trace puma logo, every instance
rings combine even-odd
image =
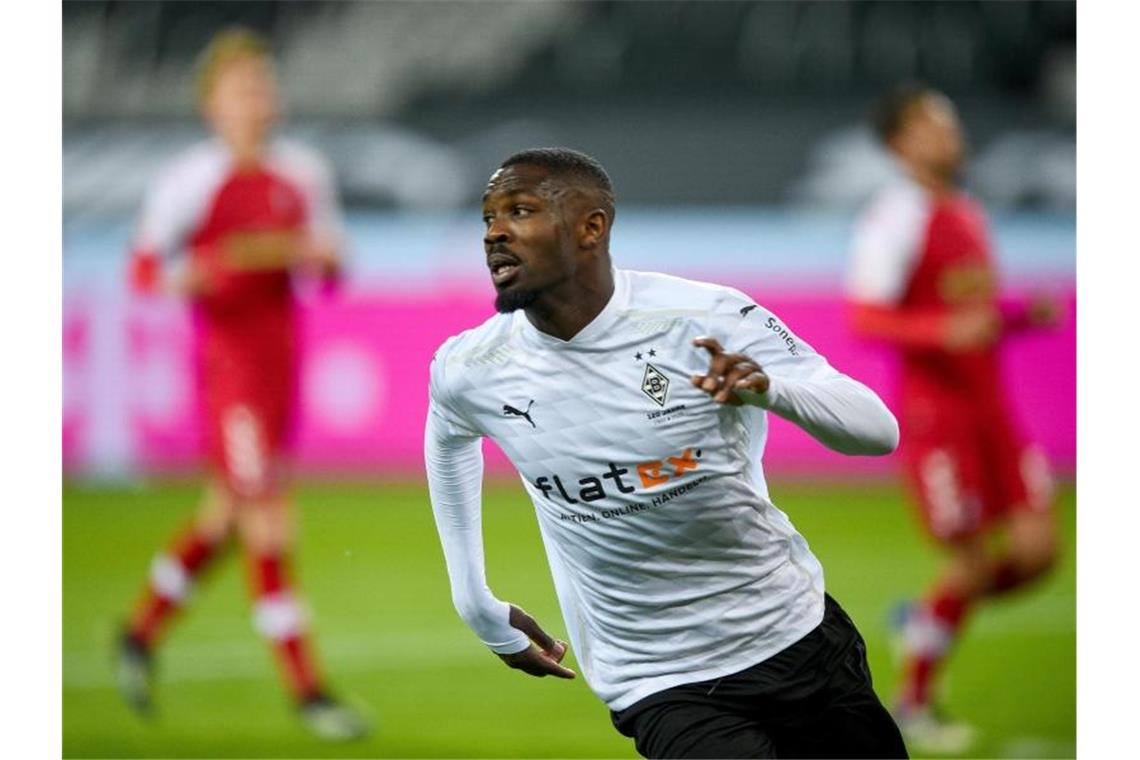
[[[510,415],[524,418],[531,424],[533,428],[537,427],[534,422],[529,413],[534,401],[533,398],[528,404],[526,411],[521,411],[510,405],[504,404],[503,407],[503,413],[506,415]]]
[[[741,316],[746,316],[751,311],[758,307],[754,304],[741,308],[740,311]]]

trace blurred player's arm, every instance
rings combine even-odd
[[[245,271],[290,270],[330,283],[338,280],[342,272],[345,241],[345,227],[331,166],[320,154],[304,145],[289,142],[283,146],[279,158],[304,200],[305,218],[303,228],[290,231],[254,231],[231,235],[225,241],[225,254],[230,265],[236,269]]]
[[[480,437],[464,427],[438,395],[438,369],[443,360],[436,358],[432,368],[432,393],[425,432],[425,461],[433,512],[445,559],[455,608],[462,619],[486,645],[510,666],[536,676],[552,675],[564,678],[574,678],[574,672],[560,664],[567,650],[566,644],[551,637],[524,611],[495,597],[486,583],[481,513],[481,493],[483,461]]]
[[[907,348],[933,350],[966,350],[990,344],[1001,333],[1001,319],[996,310],[986,307],[964,309],[960,311],[904,306],[904,297],[913,272],[922,254],[922,246],[928,235],[930,204],[922,192],[914,188],[902,187],[879,197],[864,211],[856,226],[852,241],[851,264],[846,283],[852,324],[856,333]]]
[[[1035,294],[1024,300],[1011,302],[1002,302],[1001,313],[1003,331],[1014,332],[1056,327],[1066,317],[1066,309],[1062,300],[1055,296],[1043,294]]]
[[[1064,314],[1064,308],[1060,300],[1050,296],[1035,296],[1025,301],[1003,302],[999,308],[988,304],[964,304],[955,308],[923,309],[868,302],[853,302],[850,308],[850,318],[854,331],[862,336],[886,341],[905,348],[958,352],[984,349],[994,344],[1005,334],[1057,326]]]
[[[988,306],[964,307],[955,310],[906,308],[867,302],[856,302],[851,305],[850,314],[853,328],[858,335],[886,341],[906,348],[955,351],[966,351],[989,346],[999,338],[1005,326],[1002,315],[998,310]]]
[[[692,344],[707,351],[709,366],[706,372],[692,376],[692,383],[723,404],[750,404],[770,411],[795,424],[828,448],[848,455],[886,455],[898,447],[899,431],[896,419],[879,397],[863,384],[835,370],[824,359],[769,312],[758,307],[741,319],[740,327],[726,337],[726,343],[737,351],[726,351],[715,337],[696,338]]]
[[[884,202],[892,213],[884,213],[883,209],[873,209],[857,230],[847,286],[850,304],[850,317],[854,331],[861,336],[882,340],[904,348],[941,351],[966,351],[987,347],[999,338],[1003,328],[1002,316],[995,307],[980,303],[955,309],[903,306],[903,297],[916,259],[925,223],[921,205],[916,205],[904,196]]]
[[[134,292],[146,295],[166,294],[195,295],[207,290],[210,278],[188,253],[186,247],[196,218],[209,198],[206,185],[196,176],[200,173],[192,158],[182,156],[162,169],[147,189],[129,255],[127,271],[128,283]]]

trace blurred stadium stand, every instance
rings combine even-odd
[[[337,165],[345,201],[353,207],[446,208],[472,202],[489,170],[507,153],[522,146],[556,143],[576,145],[599,156],[613,173],[624,204],[802,204],[849,208],[862,200],[883,162],[861,123],[869,98],[891,82],[918,76],[943,88],[960,103],[976,152],[969,183],[982,199],[996,206],[1072,210],[1075,196],[1075,4],[1071,2],[495,2],[64,2],[65,213],[132,213],[146,178],[171,150],[200,134],[191,95],[193,58],[216,29],[238,22],[265,32],[276,46],[292,130],[325,149]]]
[[[569,145],[597,155],[614,177],[621,209],[612,243],[619,265],[715,280],[750,291],[828,349],[829,356],[871,384],[888,381],[876,358],[851,337],[842,320],[842,281],[849,229],[856,209],[891,168],[864,123],[868,103],[880,90],[904,78],[922,78],[947,91],[960,106],[973,148],[967,183],[993,213],[993,232],[1005,281],[1018,288],[1049,287],[1068,294],[1075,279],[1075,4],[1071,2],[545,2],[64,2],[64,468],[71,474],[112,476],[184,467],[195,459],[193,393],[186,375],[189,325],[180,309],[138,303],[126,294],[123,265],[144,189],[162,163],[205,132],[194,106],[193,67],[196,55],[218,29],[240,23],[264,32],[276,48],[287,117],[282,129],[320,149],[333,162],[347,215],[351,270],[343,300],[315,312],[311,393],[303,403],[298,466],[309,472],[347,466],[371,473],[420,467],[423,383],[404,374],[421,373],[442,337],[485,317],[489,308],[476,204],[487,175],[512,151],[540,145]],[[1073,466],[1075,418],[1065,380],[1074,368],[1072,331],[1020,348],[1013,365],[1056,368],[1060,381],[1020,388],[1019,399],[1061,470]],[[843,463],[819,460],[819,447],[793,430],[769,456],[770,466],[831,471]],[[414,335],[392,337],[390,325],[412,326]],[[387,388],[409,388],[396,404]]]

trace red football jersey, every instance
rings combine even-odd
[[[902,181],[876,198],[857,224],[848,291],[864,327],[899,347],[902,360],[901,397],[902,460],[926,525],[935,538],[950,541],[984,530],[989,523],[1017,510],[1048,510],[1052,492],[1048,466],[1039,449],[1027,443],[1010,415],[1000,380],[998,345],[970,351],[948,351],[944,346],[946,319],[964,306],[998,308],[997,275],[983,213],[977,204],[961,193],[936,198],[911,181]],[[1021,326],[1016,320],[1004,326]]]
[[[969,407],[964,413],[988,413],[987,407],[1000,402],[997,346],[968,352],[950,352],[942,347],[943,324],[949,313],[966,305],[998,306],[997,274],[983,212],[977,204],[962,193],[935,198],[909,180],[887,190],[872,203],[858,224],[848,293],[857,304],[887,308],[906,318],[898,339],[903,358],[902,389],[904,397],[931,396],[949,403],[958,398]]]
[[[295,392],[296,330],[294,322],[295,301],[290,271],[265,259],[275,236],[305,235],[326,246],[340,248],[343,226],[329,170],[322,159],[307,148],[285,140],[273,143],[260,167],[239,170],[220,141],[209,141],[185,151],[160,174],[147,196],[133,252],[134,274],[155,274],[144,262],[163,261],[165,266],[177,265],[177,259],[192,259],[208,273],[209,290],[193,300],[200,331],[203,391],[210,448],[227,472],[242,474],[249,483],[264,481],[268,458],[281,446],[289,427]]]

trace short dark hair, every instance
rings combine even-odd
[[[908,81],[894,86],[879,97],[871,107],[869,116],[872,128],[880,141],[886,145],[902,127],[907,111],[924,97],[939,93],[934,88],[920,81]]]
[[[605,169],[596,159],[582,152],[563,147],[551,147],[529,149],[514,153],[501,163],[500,168],[505,168],[516,165],[526,165],[545,168],[554,176],[560,179],[567,179],[598,191],[612,223],[615,212],[615,195],[611,180]]]

